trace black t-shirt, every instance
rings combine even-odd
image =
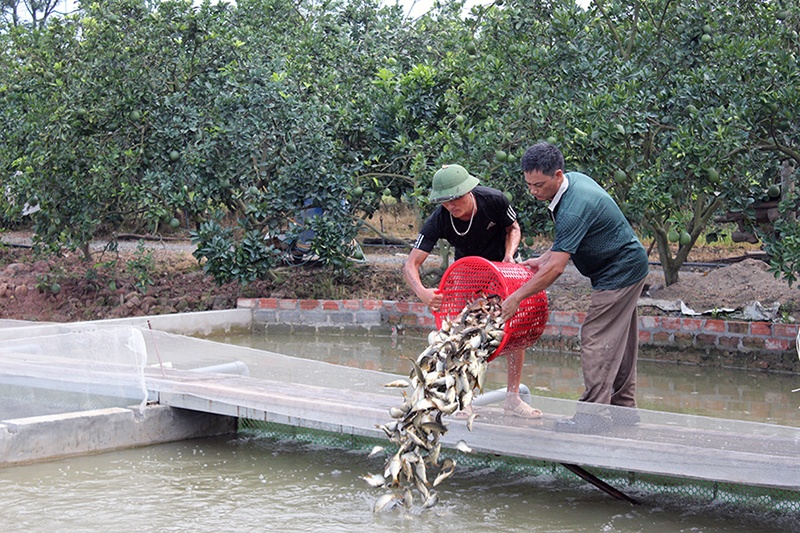
[[[506,229],[516,221],[516,215],[507,198],[501,191],[483,186],[476,186],[472,191],[478,208],[470,227],[468,221],[463,221],[454,217],[440,204],[430,217],[426,220],[414,244],[414,248],[430,253],[440,238],[447,240],[455,250],[455,260],[468,256],[479,256],[491,261],[502,261],[505,255]],[[453,224],[460,234],[469,229],[465,236],[459,236],[453,228]]]

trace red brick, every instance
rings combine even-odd
[[[790,349],[790,341],[784,339],[780,339],[772,337],[765,339],[764,344],[765,349],[772,351],[786,351]]]
[[[326,300],[322,302],[322,306],[323,310],[328,311],[336,311],[340,310],[340,308],[339,301],[333,300]]]
[[[739,345],[740,338],[738,337],[724,336],[720,336],[718,339],[718,343],[720,347],[737,348]]]
[[[793,324],[773,324],[772,328],[773,330],[773,335],[778,337],[785,338],[789,338],[793,339],[796,338],[798,331],[798,326]]]
[[[581,329],[577,327],[567,326],[561,326],[561,335],[565,337],[577,337]]]
[[[741,334],[745,335],[749,333],[749,323],[745,322],[737,321],[729,321],[726,323],[727,331],[731,333]]]
[[[649,331],[639,330],[638,334],[638,338],[640,343],[650,343],[652,338],[652,336],[650,332]]]
[[[698,345],[701,346],[715,346],[720,338],[719,336],[711,334],[698,334],[695,338]],[[737,341],[738,344],[738,338]]]
[[[681,325],[681,320],[683,320],[679,318],[667,317],[662,317],[661,322],[661,326],[665,329],[671,331],[676,331],[680,329]]]
[[[402,313],[406,313],[410,312],[411,308],[411,304],[407,302],[395,302],[394,306],[397,310],[398,311]]]
[[[549,337],[558,336],[560,333],[560,329],[558,326],[552,325],[546,325],[543,332],[543,335]]]
[[[744,337],[742,340],[742,346],[746,348],[764,349],[765,345],[765,339],[761,338],[748,337]]]
[[[361,309],[361,300],[342,300],[342,308],[353,311],[357,311]]]
[[[413,303],[411,306],[411,310],[416,313],[419,314],[424,314],[429,312],[428,308],[425,304],[421,303],[417,302],[419,303]]]
[[[262,309],[277,309],[279,306],[279,300],[275,298],[259,298],[256,302],[257,308]]]
[[[681,347],[685,347],[690,346],[694,343],[694,335],[691,333],[678,331],[673,334],[673,343]]]
[[[574,317],[572,313],[564,312],[554,312],[550,314],[549,323],[561,325],[566,324],[570,324],[574,322]]]
[[[383,308],[383,302],[379,300],[369,299],[365,299],[367,300],[362,300],[362,305],[363,309],[368,310],[375,310]]]
[[[578,312],[574,314],[574,321],[577,323],[582,325],[585,321],[587,313],[583,312]]]
[[[713,319],[708,319],[704,321],[703,328],[706,331],[711,331],[715,332],[722,333],[726,331],[725,326],[725,321],[721,320]]]
[[[751,322],[750,325],[750,333],[754,335],[765,336],[772,336],[772,331],[771,324],[767,322]]]
[[[292,309],[296,309],[298,301],[295,299],[282,299],[278,301],[278,307],[281,309],[285,309],[289,310]]]
[[[654,343],[663,344],[668,343],[672,340],[670,338],[671,334],[667,332],[653,332],[653,339]]]
[[[681,329],[689,331],[696,331],[702,329],[703,324],[703,320],[694,318],[681,318]]]
[[[314,310],[319,308],[320,304],[319,300],[304,299],[299,301],[299,306],[301,310]]]
[[[420,326],[428,328],[435,328],[435,324],[433,319],[431,317],[419,316],[418,319],[417,324]]]

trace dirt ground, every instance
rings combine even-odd
[[[402,247],[365,246],[366,263],[354,265],[349,276],[334,277],[327,269],[316,266],[286,266],[276,270],[274,280],[255,282],[244,287],[233,284],[218,286],[200,268],[191,253],[193,248],[187,240],[147,241],[144,250],[132,242],[121,242],[118,252],[94,253],[91,262],[83,261],[78,254],[69,254],[57,259],[39,259],[25,244],[25,236],[6,232],[0,238],[6,245],[0,247],[0,319],[61,322],[234,308],[238,297],[270,297],[326,299],[380,299],[416,302],[416,298],[407,288],[400,271],[406,252]],[[689,260],[702,266],[681,269],[679,282],[665,289],[663,275],[658,266],[651,267],[645,298],[682,302],[697,312],[720,308],[742,309],[753,302],[768,306],[780,301],[780,320],[800,320],[800,290],[776,279],[762,260],[748,259],[722,266],[710,266],[714,262],[727,257],[741,256],[742,250],[696,249]],[[548,291],[551,311],[585,311],[588,305],[589,282],[570,268]],[[644,307],[640,314],[678,314],[653,307]],[[433,271],[439,266],[432,255],[424,267]]]

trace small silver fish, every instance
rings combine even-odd
[[[452,475],[454,471],[454,468],[450,468],[448,469],[443,469],[436,477],[433,482],[432,486],[435,487],[439,485],[443,481]]]
[[[385,485],[385,478],[379,474],[368,474],[362,477],[371,487],[381,487]]]
[[[428,509],[434,506],[438,503],[439,497],[437,491],[431,491],[425,501],[423,505],[423,509]]]
[[[384,450],[384,447],[377,445],[371,450],[371,451],[368,456],[368,457],[372,457],[376,455]]]
[[[478,414],[474,412],[470,414],[467,420],[466,424],[468,431],[472,431],[475,418],[477,418]]]
[[[456,449],[464,453],[472,453],[473,451],[466,443],[464,440],[459,440],[456,445]]]
[[[397,504],[398,506],[399,501],[394,493],[388,493],[381,496],[376,502],[373,509],[373,513],[378,513],[384,511],[389,511],[393,509]]]
[[[413,505],[413,493],[410,487],[405,487],[403,494],[403,504],[407,509],[411,509]]]

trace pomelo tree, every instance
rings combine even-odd
[[[499,1],[476,6],[464,17],[461,2],[442,3],[417,20],[404,20],[401,8],[381,6],[376,0],[334,1],[245,0],[232,5],[177,1],[113,0],[82,5],[74,15],[49,19],[44,27],[4,27],[0,60],[6,76],[0,83],[0,164],[7,189],[0,201],[7,218],[18,216],[26,202],[42,207],[33,220],[39,246],[55,251],[65,247],[85,250],[93,238],[129,229],[151,232],[177,224],[192,228],[198,259],[217,280],[246,282],[267,274],[278,262],[286,243],[313,229],[312,251],[325,263],[344,269],[359,225],[366,224],[386,193],[415,204],[424,218],[429,181],[440,164],[456,162],[512,197],[526,235],[549,231],[544,205],[527,195],[517,161],[527,146],[545,138],[563,149],[569,170],[585,171],[608,189],[643,236],[652,238],[670,285],[699,237],[715,238],[714,216],[727,209],[749,216],[784,168],[780,189],[781,215],[763,238],[775,271],[792,281],[800,253],[793,175],[787,169],[798,160],[797,6],[775,2],[595,1],[585,10],[570,0]],[[323,215],[307,218],[310,207]]]

